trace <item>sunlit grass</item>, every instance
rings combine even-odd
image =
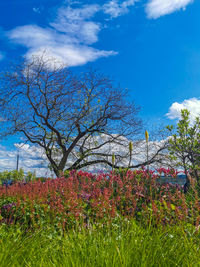
[[[109,226],[89,226],[89,228],[77,228],[64,233],[56,231],[54,227],[50,226],[45,229],[41,229],[33,233],[30,232],[25,234],[15,227],[8,228],[3,225],[0,229],[0,237],[1,241],[0,246],[0,259],[1,267],[6,266],[88,266],[109,266],[200,266],[199,235],[193,226],[186,226],[158,228],[142,228],[133,221],[129,223],[120,222]]]

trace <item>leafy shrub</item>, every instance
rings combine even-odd
[[[2,184],[10,185],[11,184],[14,182],[18,181],[22,181],[24,178],[24,172],[22,168],[21,167],[19,171],[15,170],[11,171],[6,171],[0,172],[0,180]]]

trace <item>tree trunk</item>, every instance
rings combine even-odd
[[[186,194],[189,189],[190,185],[190,180],[188,174],[187,168],[186,167],[184,163],[184,167],[186,178],[186,183],[184,185],[184,193]]]

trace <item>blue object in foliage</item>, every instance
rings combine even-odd
[[[2,181],[2,185],[9,186],[13,184],[13,180],[6,180],[8,179]]]

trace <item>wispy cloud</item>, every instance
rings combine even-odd
[[[14,42],[22,45],[28,48],[27,56],[28,58],[45,50],[47,51],[49,56],[52,56],[62,62],[67,66],[75,66],[84,64],[95,60],[101,57],[106,57],[118,54],[114,51],[99,50],[91,46],[91,45],[98,41],[98,34],[101,29],[101,27],[99,23],[92,21],[93,16],[100,10],[100,5],[87,5],[80,8],[63,7],[59,9],[56,19],[48,25],[48,27],[44,28],[37,25],[26,25],[15,28],[8,33],[8,37]]]
[[[156,19],[160,17],[174,12],[181,9],[185,9],[187,5],[193,2],[193,0],[150,0],[146,6],[146,11],[148,18],[151,18]]]
[[[186,110],[190,111],[190,119],[192,123],[198,115],[199,117],[200,115],[200,99],[196,98],[190,98],[192,99],[187,99],[182,102],[183,103],[174,102],[169,109],[169,112],[165,115],[170,119],[180,119],[181,117],[181,110],[184,109],[188,109]]]
[[[36,24],[26,25],[17,27],[11,30],[7,34],[8,38],[13,42],[23,46],[27,48],[26,56],[29,58],[34,54],[39,54],[44,51],[47,51],[49,56],[56,58],[67,66],[76,66],[85,64],[96,60],[102,57],[109,57],[117,54],[117,52],[97,49],[94,44],[99,41],[99,34],[104,27],[102,25],[98,20],[97,14],[101,13],[101,18],[105,21],[109,17],[113,19],[125,14],[129,12],[131,7],[137,2],[141,0],[109,0],[104,5],[96,4],[81,5],[83,4],[76,2],[76,7],[73,6],[74,1],[69,1],[68,5],[64,5],[57,10],[56,16],[46,27],[42,27]],[[156,18],[173,12],[180,9],[184,9],[188,4],[193,2],[193,0],[149,0],[146,6],[146,11],[148,18]],[[33,12],[38,12],[38,8],[33,8]],[[3,57],[0,53],[0,59]],[[110,30],[108,26],[106,30]]]
[[[33,6],[33,11],[38,14],[40,14],[41,13],[40,8],[34,7]]]
[[[59,32],[67,34],[68,38],[70,38],[76,42],[90,44],[92,44],[98,41],[98,35],[101,28],[100,24],[91,20],[96,13],[100,11],[100,6],[98,5],[88,5],[81,8],[78,8],[74,9],[70,7],[63,7],[58,10],[58,15],[56,19],[53,23],[49,23],[53,28]]]
[[[128,0],[121,2],[118,0],[112,0],[107,3],[103,5],[103,9],[104,13],[109,15],[113,18],[115,18],[125,14],[129,12],[129,8],[134,5],[137,0]]]

